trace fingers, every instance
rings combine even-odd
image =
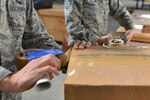
[[[52,55],[48,55],[41,57],[30,62],[29,64],[30,64],[36,68],[33,68],[34,71],[35,69],[36,76],[34,77],[38,78],[42,77],[44,75],[49,73],[50,74],[54,73],[55,75],[59,75],[60,64],[60,60],[56,57]]]
[[[89,42],[82,40],[83,41],[78,40],[75,42],[73,47],[77,50],[82,50],[88,48],[92,46],[98,46],[98,42],[93,42],[87,41]]]
[[[86,48],[88,48],[92,45],[91,42],[87,42],[86,44]]]
[[[49,73],[51,76],[53,72],[57,77],[59,75],[59,71],[55,68],[49,65],[46,66],[42,67],[37,70],[39,71],[37,71],[39,75],[44,75],[48,73]]]
[[[98,42],[92,42],[92,44],[90,45],[94,46],[98,46],[99,45]]]
[[[58,70],[55,68],[49,65],[45,66],[44,66],[35,70],[34,69],[34,74],[29,78],[31,78],[33,82],[35,82],[40,79],[44,76],[48,74],[49,75],[49,79],[52,79],[53,78],[53,74],[57,76],[60,74]],[[30,80],[30,82],[31,82],[31,81]]]
[[[45,66],[40,68],[39,67],[39,72],[43,73],[47,73],[51,74],[54,73],[55,75],[59,75],[60,64],[60,60],[56,57],[52,55],[47,55],[40,58],[40,60],[41,64],[39,65]]]
[[[100,37],[97,41],[101,46],[103,43],[107,43],[110,38],[111,40],[112,36],[113,35],[109,34],[108,35]]]
[[[97,45],[102,44],[108,41],[108,39],[112,38],[112,35],[110,34],[107,35],[100,38],[95,42],[93,42],[82,40],[76,40],[73,47],[74,48],[77,50],[82,50],[86,48],[88,48],[92,46],[99,46]]]
[[[126,46],[128,46],[132,38],[133,34],[133,30],[128,30],[128,32],[127,30],[125,34],[127,35],[127,41]]]
[[[53,79],[54,75],[53,77],[53,74],[49,74],[49,78],[50,80]]]
[[[76,42],[75,42],[73,47],[77,50],[79,49],[79,46],[81,41],[80,40],[76,40]]]
[[[48,55],[41,57],[40,58],[35,60],[36,63],[40,65],[37,65],[40,67],[48,65],[52,65],[50,66],[54,67],[59,70],[60,66],[60,60],[56,57],[53,55],[48,54]],[[37,60],[39,61],[36,61]]]
[[[79,49],[82,50],[86,47],[86,40],[85,42],[84,40],[80,42]]]
[[[73,47],[77,50],[82,50],[86,48],[89,48],[91,46],[91,42],[87,42],[83,40],[82,41],[78,40],[74,43],[74,46]]]

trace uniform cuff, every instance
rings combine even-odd
[[[134,28],[134,24],[131,23],[129,24],[125,27],[126,30],[133,29]]]
[[[12,73],[12,72],[8,70],[1,66],[0,67],[0,80],[2,80],[8,75]]]

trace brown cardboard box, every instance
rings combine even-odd
[[[67,77],[65,81],[65,100],[150,100],[150,48],[137,47],[117,48],[112,48],[96,47],[92,47],[92,48],[84,50],[72,50],[70,61],[67,74]]]

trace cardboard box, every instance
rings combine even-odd
[[[69,64],[67,73],[67,77],[65,81],[64,88],[65,86],[65,100],[150,100],[150,48],[139,47],[115,48],[93,47],[92,48],[84,50],[72,50]]]

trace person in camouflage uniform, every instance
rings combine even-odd
[[[96,45],[101,44],[107,41],[109,39],[107,38],[112,38],[112,35],[108,34],[107,33],[108,16],[110,15],[111,16],[120,23],[120,25],[124,26],[127,31],[126,30],[127,38],[127,44],[129,44],[133,34],[132,30],[133,28],[133,21],[131,20],[131,16],[127,10],[126,7],[121,4],[120,0],[65,0],[65,9],[64,7],[65,13],[66,25],[68,33],[69,33],[69,45],[74,44],[74,48],[77,49],[84,49],[89,47],[92,45]]]
[[[51,55],[48,55],[38,59],[34,60],[29,63],[21,70],[17,72],[16,71],[16,63],[14,57],[15,54],[20,51],[24,49],[35,48],[59,48],[60,46],[54,41],[52,36],[48,35],[48,33],[45,29],[38,16],[33,6],[33,3],[29,0],[0,0],[0,46],[1,56],[0,77],[0,100],[21,100],[21,93],[19,92],[22,92],[31,88],[36,82],[39,79],[44,75],[48,73],[51,75],[53,73],[57,75],[59,74],[58,69],[59,69],[60,61],[55,57]]]

